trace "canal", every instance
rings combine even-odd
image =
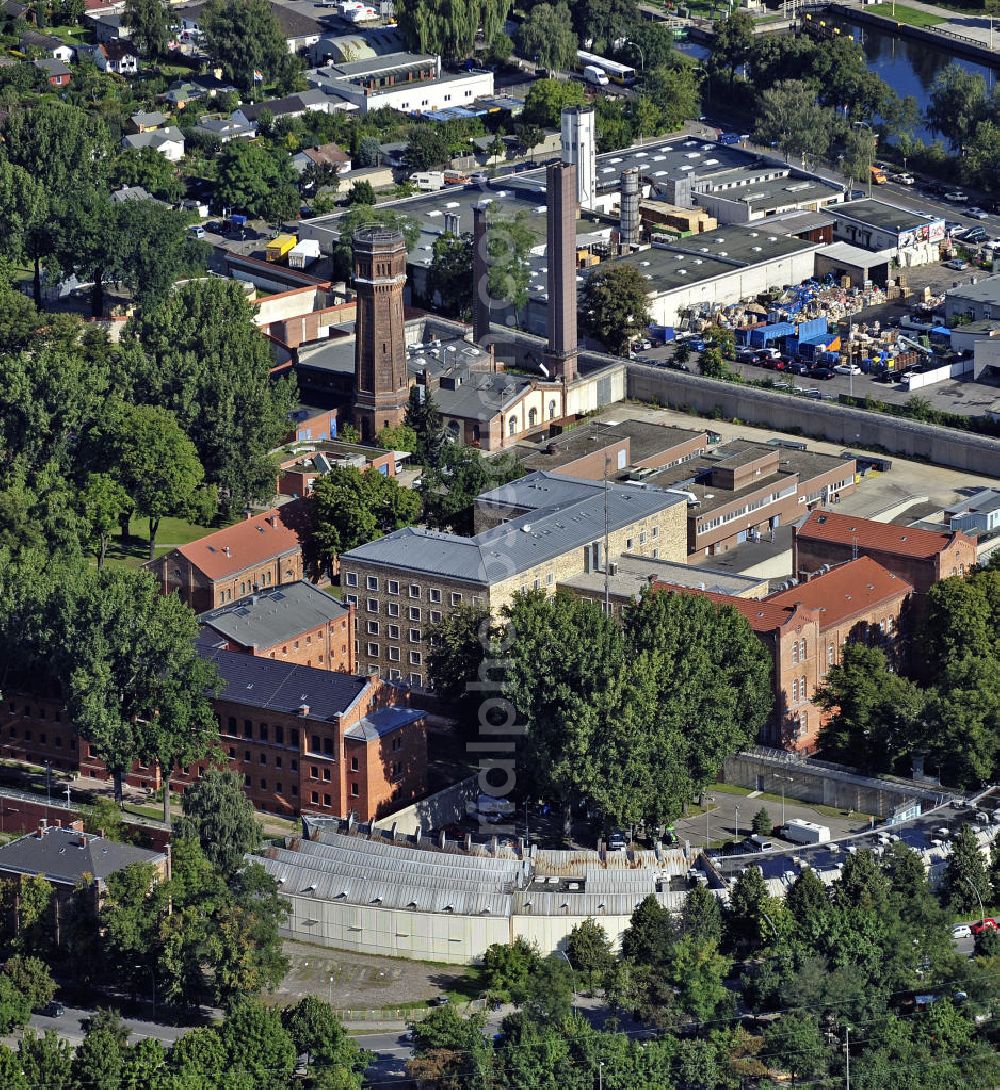
[[[840,25],[862,46],[869,70],[875,72],[902,97],[912,96],[916,101],[921,117],[929,104],[931,87],[936,77],[949,63],[956,62],[967,70],[982,75],[991,90],[997,78],[997,72],[989,67],[954,55],[941,48],[934,48],[926,43],[898,37],[879,28],[844,23]],[[691,40],[676,43],[679,50],[702,61],[710,54],[709,46]],[[928,143],[933,142],[937,135],[918,122],[913,134]]]

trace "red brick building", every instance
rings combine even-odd
[[[349,673],[355,673],[355,610],[305,580],[269,592],[251,595],[201,615],[199,619],[203,627],[200,642],[203,647],[221,647],[228,650],[319,669]]]
[[[840,662],[844,645],[850,640],[876,640],[891,653],[898,638],[901,612],[913,591],[912,585],[865,556],[760,601],[694,590],[660,582],[655,587],[666,591],[703,594],[720,606],[730,606],[742,615],[769,652],[773,663],[774,706],[761,738],[764,743],[803,752],[814,752],[828,714],[812,701],[816,690],[824,684],[829,667]]]
[[[362,472],[372,469],[387,476],[396,476],[397,464],[394,452],[378,448],[338,442],[319,443],[315,448],[285,457],[281,460],[277,489],[279,494],[296,498],[307,496],[312,492],[315,481],[329,473],[334,468],[355,468]]]
[[[913,586],[916,593],[922,595],[936,582],[952,576],[965,575],[976,563],[976,544],[974,538],[960,531],[936,532],[874,521],[830,511],[816,511],[799,527],[793,531],[793,571],[800,576],[819,571],[823,566],[840,564],[859,556],[869,557]]]
[[[358,677],[217,649],[208,654],[220,672],[225,687],[213,703],[219,723],[221,749],[232,769],[244,778],[246,794],[257,808],[289,816],[306,813],[345,817],[352,813],[366,822],[414,799],[426,790],[427,766],[425,712],[406,706],[407,693],[374,677]],[[49,760],[53,768],[105,779],[107,770],[86,741],[78,739],[60,700],[12,694],[4,701],[0,728],[0,756],[41,765]],[[158,769],[137,764],[126,779],[131,786],[152,789],[159,787]],[[172,787],[179,790],[199,777],[208,760],[175,771]]]
[[[305,512],[302,503],[294,502],[266,511],[186,545],[180,546],[147,564],[164,594],[178,593],[183,601],[199,612],[216,608],[259,591],[266,591],[303,579],[303,560],[300,538]]]

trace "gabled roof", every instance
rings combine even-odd
[[[782,604],[774,604],[773,599],[757,600],[740,598],[732,595],[708,591],[658,580],[652,584],[654,590],[670,593],[692,594],[707,598],[719,607],[728,606],[732,607],[744,617],[754,632],[764,634],[778,630],[790,620],[794,612],[794,607]]]
[[[268,592],[248,596],[200,615],[200,623],[234,642],[257,649],[263,649],[296,637],[318,626],[342,619],[348,614],[349,609],[324,591],[305,581],[280,586]]]
[[[879,522],[831,511],[814,511],[797,531],[798,538],[849,545],[857,544],[858,548],[918,559],[928,559],[939,554],[955,540],[957,533],[943,533]]]
[[[144,111],[138,111],[130,116],[130,121],[138,127],[159,127],[166,124],[169,120],[167,116],[161,112],[157,111],[148,112]]]
[[[303,154],[318,165],[328,165],[335,166],[350,162],[350,155],[343,150],[335,143],[331,142],[303,150]]]
[[[420,709],[404,707],[388,707],[377,710],[344,731],[344,738],[354,740],[368,742],[392,733],[417,721],[424,717],[426,713]]]
[[[371,684],[368,678],[302,666],[220,649],[207,648],[199,643],[199,653],[215,665],[223,681],[223,689],[216,699],[233,702],[260,709],[302,715],[303,719],[330,720],[336,715],[346,713]],[[309,712],[301,711],[305,706]]]
[[[805,581],[790,589],[771,596],[766,600],[769,605],[791,608],[802,606],[819,610],[821,629],[835,625],[913,592],[912,584],[888,571],[870,557],[860,557],[833,568],[828,572]]]
[[[68,828],[52,826],[42,831],[23,836],[0,847],[0,872],[42,876],[54,883],[76,887],[88,875],[101,880],[132,863],[158,863],[164,859],[164,855]]]
[[[283,97],[283,98],[242,105],[238,108],[240,113],[249,121],[257,121],[263,113],[269,113],[272,117],[277,118],[290,114],[304,112],[311,106],[328,102],[330,98],[324,92],[315,90],[308,90]]]
[[[175,552],[182,555],[209,579],[216,580],[231,576],[272,559],[294,553],[301,548],[299,532],[304,508],[301,502],[294,501],[279,508],[274,508],[177,548]]]
[[[71,70],[60,60],[56,58],[40,58],[33,62],[36,67],[46,72],[49,77],[62,77],[71,75]]]

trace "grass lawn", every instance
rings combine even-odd
[[[148,519],[139,517],[132,520],[129,525],[129,537],[123,540],[118,533],[113,536],[108,548],[107,559],[108,566],[139,567],[149,559]],[[156,556],[160,556],[171,548],[191,542],[213,532],[219,527],[204,527],[178,518],[164,517],[160,522],[157,534]]]
[[[926,11],[908,7],[901,4],[896,4],[894,9],[892,3],[878,3],[865,8],[870,13],[893,19],[898,23],[920,27],[933,27],[947,21]]]

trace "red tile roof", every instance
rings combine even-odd
[[[835,567],[825,574],[817,576],[794,587],[767,597],[766,602],[775,607],[793,608],[800,606],[819,610],[821,629],[835,625],[913,592],[913,587],[905,580],[889,571],[869,557],[861,557]]]
[[[938,554],[954,540],[956,534],[942,533],[878,522],[830,511],[814,511],[797,531],[797,537],[851,545],[856,542],[859,549],[866,549],[919,559],[928,559]]]
[[[251,567],[296,551],[300,548],[300,533],[303,511],[301,503],[293,502],[280,507],[271,509],[185,545],[178,547],[177,551],[211,580],[225,579]]]
[[[774,605],[770,599],[762,600],[748,599],[716,592],[705,591],[658,580],[653,583],[653,590],[675,593],[688,593],[707,598],[719,606],[731,606],[742,614],[755,632],[766,633],[780,628],[789,620],[794,608],[786,605]]]

